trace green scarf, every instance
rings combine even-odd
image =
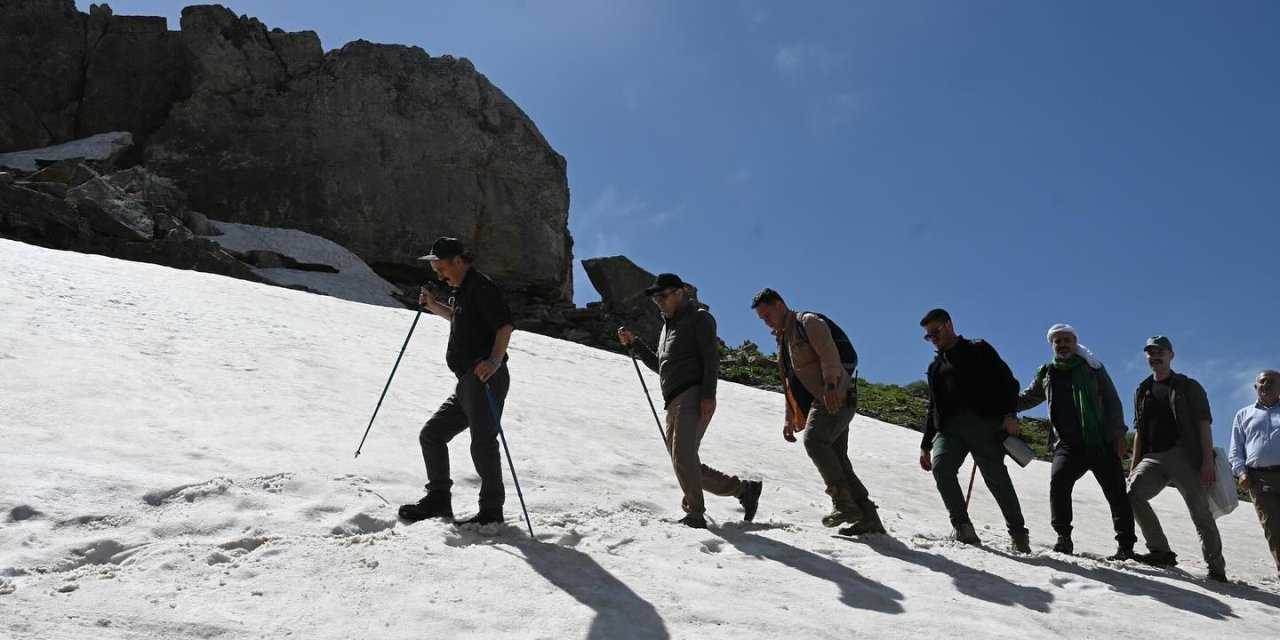
[[[1101,447],[1103,443],[1098,421],[1098,399],[1089,382],[1089,372],[1086,360],[1077,353],[1065,360],[1060,360],[1056,355],[1050,366],[1060,371],[1069,371],[1071,375],[1071,383],[1073,400],[1079,415],[1084,443],[1089,447]]]

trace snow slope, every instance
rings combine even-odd
[[[422,422],[450,392],[452,377],[442,364],[447,323],[423,316],[359,459],[353,453],[415,314],[210,275],[0,242],[0,638],[506,638],[1191,637],[1271,638],[1280,622],[1280,589],[1255,516],[1248,504],[1220,521],[1231,585],[1206,584],[1193,529],[1174,491],[1155,501],[1182,565],[1172,572],[1051,553],[1047,510],[1048,464],[1012,470],[1032,529],[1033,556],[1013,557],[993,502],[979,482],[972,510],[986,549],[955,544],[930,477],[916,466],[917,433],[860,417],[854,424],[853,463],[877,500],[891,535],[856,541],[833,537],[817,523],[827,506],[819,478],[799,446],[780,438],[782,402],[776,394],[725,383],[703,447],[704,462],[766,482],[757,524],[742,524],[736,500],[708,497],[711,531],[693,531],[663,521],[678,517],[680,496],[633,369],[626,357],[518,331],[511,346],[512,389],[504,424],[538,539],[524,531],[514,490],[509,489],[508,524],[476,532],[433,521],[406,526],[395,518],[395,504],[418,499],[425,478],[415,436]],[[1114,549],[1102,494],[1087,477],[1076,488],[1077,550],[1095,557]],[[456,512],[472,511],[477,488],[464,434],[453,444]],[[915,345],[902,356],[926,361],[928,353]]]

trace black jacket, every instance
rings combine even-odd
[[[998,419],[1015,414],[1020,385],[1008,366],[990,344],[980,339],[968,340],[960,336],[956,345],[948,351],[939,351],[928,368],[929,405],[921,449],[931,449],[935,437],[947,420],[961,413],[971,413],[983,418]],[[950,375],[941,376],[938,369],[950,367]]]

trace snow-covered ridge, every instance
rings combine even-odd
[[[708,497],[711,531],[688,530],[663,521],[678,517],[680,495],[629,359],[522,331],[511,342],[513,386],[503,423],[538,538],[528,539],[508,476],[508,525],[478,532],[431,521],[408,526],[395,519],[395,504],[418,499],[425,478],[416,438],[423,421],[450,392],[453,376],[442,366],[447,323],[422,317],[359,460],[351,457],[415,314],[215,276],[0,242],[0,638],[355,638],[507,638],[1192,637],[1271,638],[1280,619],[1280,593],[1256,518],[1247,505],[1220,520],[1229,577],[1246,584],[1207,584],[1193,528],[1177,495],[1169,490],[1154,502],[1182,564],[1171,572],[1097,559],[1114,550],[1108,512],[1098,487],[1086,477],[1076,487],[1076,557],[1049,553],[1048,464],[1013,470],[1036,550],[1032,557],[1011,556],[997,509],[979,482],[972,511],[986,550],[948,541],[949,525],[930,476],[916,467],[917,433],[867,419],[855,420],[851,455],[891,534],[858,541],[835,538],[817,522],[828,507],[819,478],[800,447],[781,440],[782,401],[774,394],[725,382],[702,450],[705,463],[766,483],[757,523],[743,525],[736,500]],[[455,511],[473,512],[477,488],[463,433],[452,445]]]

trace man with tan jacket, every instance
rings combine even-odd
[[[786,398],[786,419],[782,437],[791,442],[795,442],[794,432],[803,431],[805,449],[826,484],[826,492],[832,499],[833,511],[822,519],[824,526],[852,525],[839,530],[843,536],[886,532],[868,492],[853,470],[848,454],[849,426],[856,412],[856,386],[841,356],[831,324],[819,314],[791,311],[777,291],[766,288],[754,296],[751,306],[778,339],[778,356]],[[838,335],[847,339],[837,328]]]

